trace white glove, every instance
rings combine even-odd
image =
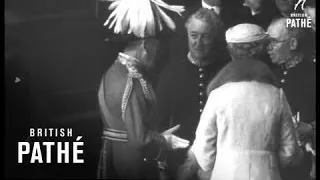
[[[316,156],[316,152],[312,147],[311,143],[309,142],[308,141],[305,145],[306,151],[309,152],[314,156]]]
[[[187,148],[189,145],[189,141],[185,139],[183,139],[172,134],[173,132],[177,131],[180,127],[180,125],[177,125],[167,130],[162,133],[163,136],[166,140],[168,148],[174,150],[183,148]]]

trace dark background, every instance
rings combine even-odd
[[[6,178],[95,178],[100,146],[101,123],[97,103],[97,89],[102,75],[115,58],[116,54],[120,47],[103,41],[109,35],[103,26],[105,15],[103,3],[97,3],[93,0],[6,0],[5,5],[5,137],[5,145],[4,162]],[[29,127],[54,127],[73,128],[74,138],[68,138],[68,141],[74,141],[77,135],[83,136],[84,146],[84,164],[18,164],[18,142],[27,140]],[[15,83],[16,78],[20,78],[20,82]],[[32,138],[28,140],[37,141]]]
[[[115,36],[102,25],[108,16],[107,3],[99,0],[5,0],[5,117],[4,156],[5,178],[96,178],[96,172],[101,142],[100,141],[102,126],[98,107],[97,92],[101,77],[115,59],[118,51],[123,48],[124,42],[106,42],[105,38],[111,38]],[[61,140],[57,138],[48,139],[44,138],[28,138],[29,130],[30,128],[42,127],[73,128],[74,137],[62,139],[62,141],[74,142],[77,135],[83,136],[85,164],[32,164],[28,163],[18,164],[18,142],[27,141],[57,141]],[[165,44],[170,41],[171,36],[166,36],[161,42],[165,42],[160,55],[165,59],[169,47]],[[187,5],[196,1],[190,0],[166,0],[165,2],[172,4]],[[45,153],[42,157],[45,161]],[[46,152],[43,147],[42,153]],[[57,160],[53,158],[53,162]]]
[[[101,142],[100,141],[102,126],[98,107],[97,94],[99,84],[103,74],[115,59],[118,51],[123,48],[124,42],[108,42],[104,40],[115,36],[103,26],[108,14],[106,2],[91,0],[5,0],[5,117],[4,156],[5,178],[96,178],[96,172]],[[27,141],[33,142],[54,141],[75,141],[76,135],[83,136],[84,148],[83,146],[85,164],[59,164],[55,163],[47,164],[32,164],[28,163],[18,164],[18,142]],[[73,138],[54,138],[50,139],[44,138],[28,138],[30,127],[34,128],[39,127],[73,128]],[[165,2],[182,4],[189,3],[189,0],[169,0]],[[164,49],[161,53],[166,57],[168,45]],[[44,162],[46,154],[42,154]],[[52,162],[56,161],[52,156]],[[30,162],[30,156],[29,159],[23,159]],[[45,153],[44,147],[41,152]]]

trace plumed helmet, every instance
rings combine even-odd
[[[112,11],[108,18],[103,25],[108,26],[109,29],[113,28],[113,32],[116,34],[132,34],[138,38],[146,38],[155,36],[157,32],[162,31],[165,25],[166,26],[173,30],[175,29],[175,24],[171,18],[165,13],[164,9],[178,13],[180,15],[184,10],[184,6],[174,5],[169,5],[161,0],[106,0],[111,2],[108,9]]]

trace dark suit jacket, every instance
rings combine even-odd
[[[315,105],[316,97],[316,76],[315,72],[316,68],[316,65],[311,56],[306,56],[301,62],[294,67],[288,69],[286,76],[284,73],[285,69],[279,68],[276,70],[276,74],[281,82],[282,78],[285,81],[281,85],[285,92],[293,114],[296,114],[299,110],[300,114],[300,121],[310,123],[316,119],[315,115],[316,109]]]
[[[158,122],[159,128],[163,130],[169,127],[178,124],[182,125],[180,128],[175,134],[180,137],[185,138],[193,142],[195,135],[195,131],[198,124],[201,112],[206,102],[207,97],[205,92],[207,84],[216,73],[220,70],[227,60],[218,57],[213,60],[216,62],[201,68],[196,66],[187,60],[187,54],[186,56],[179,59],[173,59],[167,66],[161,74],[158,83],[156,91],[157,101],[157,108],[160,122]],[[186,150],[179,150],[169,153],[167,157],[168,165],[168,170],[170,178],[176,179],[177,169],[184,162],[186,155]]]
[[[294,67],[288,69],[286,76],[284,73],[285,69],[278,68],[275,72],[279,79],[280,80],[284,80],[281,84],[287,97],[293,115],[296,115],[299,110],[300,114],[300,121],[303,122],[310,123],[316,120],[316,75],[315,73],[316,69],[316,65],[311,55],[308,55],[298,64]],[[311,157],[309,153],[305,153],[305,157],[299,166],[281,170],[283,180],[295,180],[308,179],[310,171],[311,165]]]

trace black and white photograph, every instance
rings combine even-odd
[[[5,0],[5,49],[5,106],[4,159],[5,179],[99,179],[176,180],[316,180],[316,0],[27,0]]]

